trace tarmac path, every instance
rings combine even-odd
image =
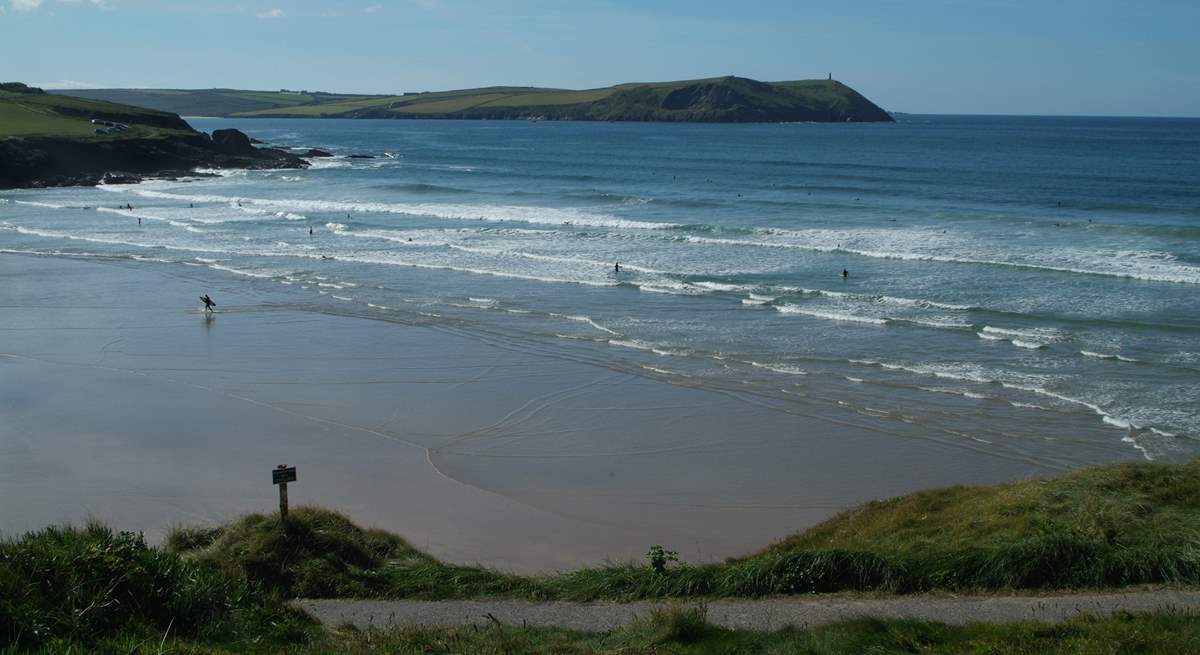
[[[1091,593],[1027,596],[975,596],[923,595],[880,597],[839,595],[742,599],[715,599],[706,601],[708,623],[730,628],[771,631],[790,626],[809,627],[866,617],[920,619],[948,624],[1032,622],[1055,623],[1080,615],[1105,616],[1120,612],[1141,613],[1181,611],[1200,612],[1200,590],[1158,590],[1117,593]],[[701,601],[643,601],[627,603],[538,602],[506,599],[458,601],[299,599],[292,604],[328,626],[352,624],[361,629],[406,626],[443,626],[482,625],[495,621],[505,624],[559,628],[602,633],[627,623],[658,608],[672,605],[695,606]]]

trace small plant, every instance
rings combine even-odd
[[[655,544],[651,546],[647,554],[647,558],[649,566],[654,573],[662,575],[666,573],[668,565],[679,561],[677,552],[665,549],[660,545]]]

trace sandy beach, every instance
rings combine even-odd
[[[865,416],[805,415],[736,389],[671,384],[610,364],[601,347],[561,349],[444,324],[405,324],[366,315],[335,314],[286,288],[271,290],[207,268],[133,261],[2,254],[0,266],[0,531],[7,534],[93,517],[158,540],[170,525],[215,523],[248,511],[274,511],[277,501],[269,470],[280,463],[298,466],[299,480],[288,489],[293,504],[317,504],[345,511],[361,523],[393,530],[440,558],[522,571],[556,570],[609,560],[641,559],[650,544],[662,544],[690,560],[710,560],[747,553],[862,501],[945,484],[992,482],[1052,473],[1034,461],[1001,457],[943,441],[896,437]],[[211,292],[220,312],[206,317],[196,298]]]

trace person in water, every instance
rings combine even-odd
[[[213,313],[216,303],[212,300],[208,294],[206,294],[200,297],[205,306],[205,311],[209,313]]]
[[[847,269],[843,269],[842,273],[842,277],[845,278],[849,277],[848,276],[848,271]]]
[[[618,273],[622,270],[621,269],[619,262],[616,262],[614,266],[614,272]]]
[[[313,229],[310,225],[308,232],[311,237],[313,234]]]

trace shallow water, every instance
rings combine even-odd
[[[1056,468],[1132,456],[1173,460],[1200,452],[1200,120],[911,116],[894,125],[702,125],[414,121],[194,120],[200,130],[233,126],[267,142],[327,148],[339,155],[304,171],[235,172],[218,178],[87,189],[0,192],[0,249],[81,257],[123,257],[199,266],[240,275],[247,285],[287,286],[324,310],[428,321],[575,350],[678,384],[752,393],[774,408],[804,414],[850,413],[867,417],[898,437],[921,436]],[[473,440],[442,456],[522,448],[521,443]]]

